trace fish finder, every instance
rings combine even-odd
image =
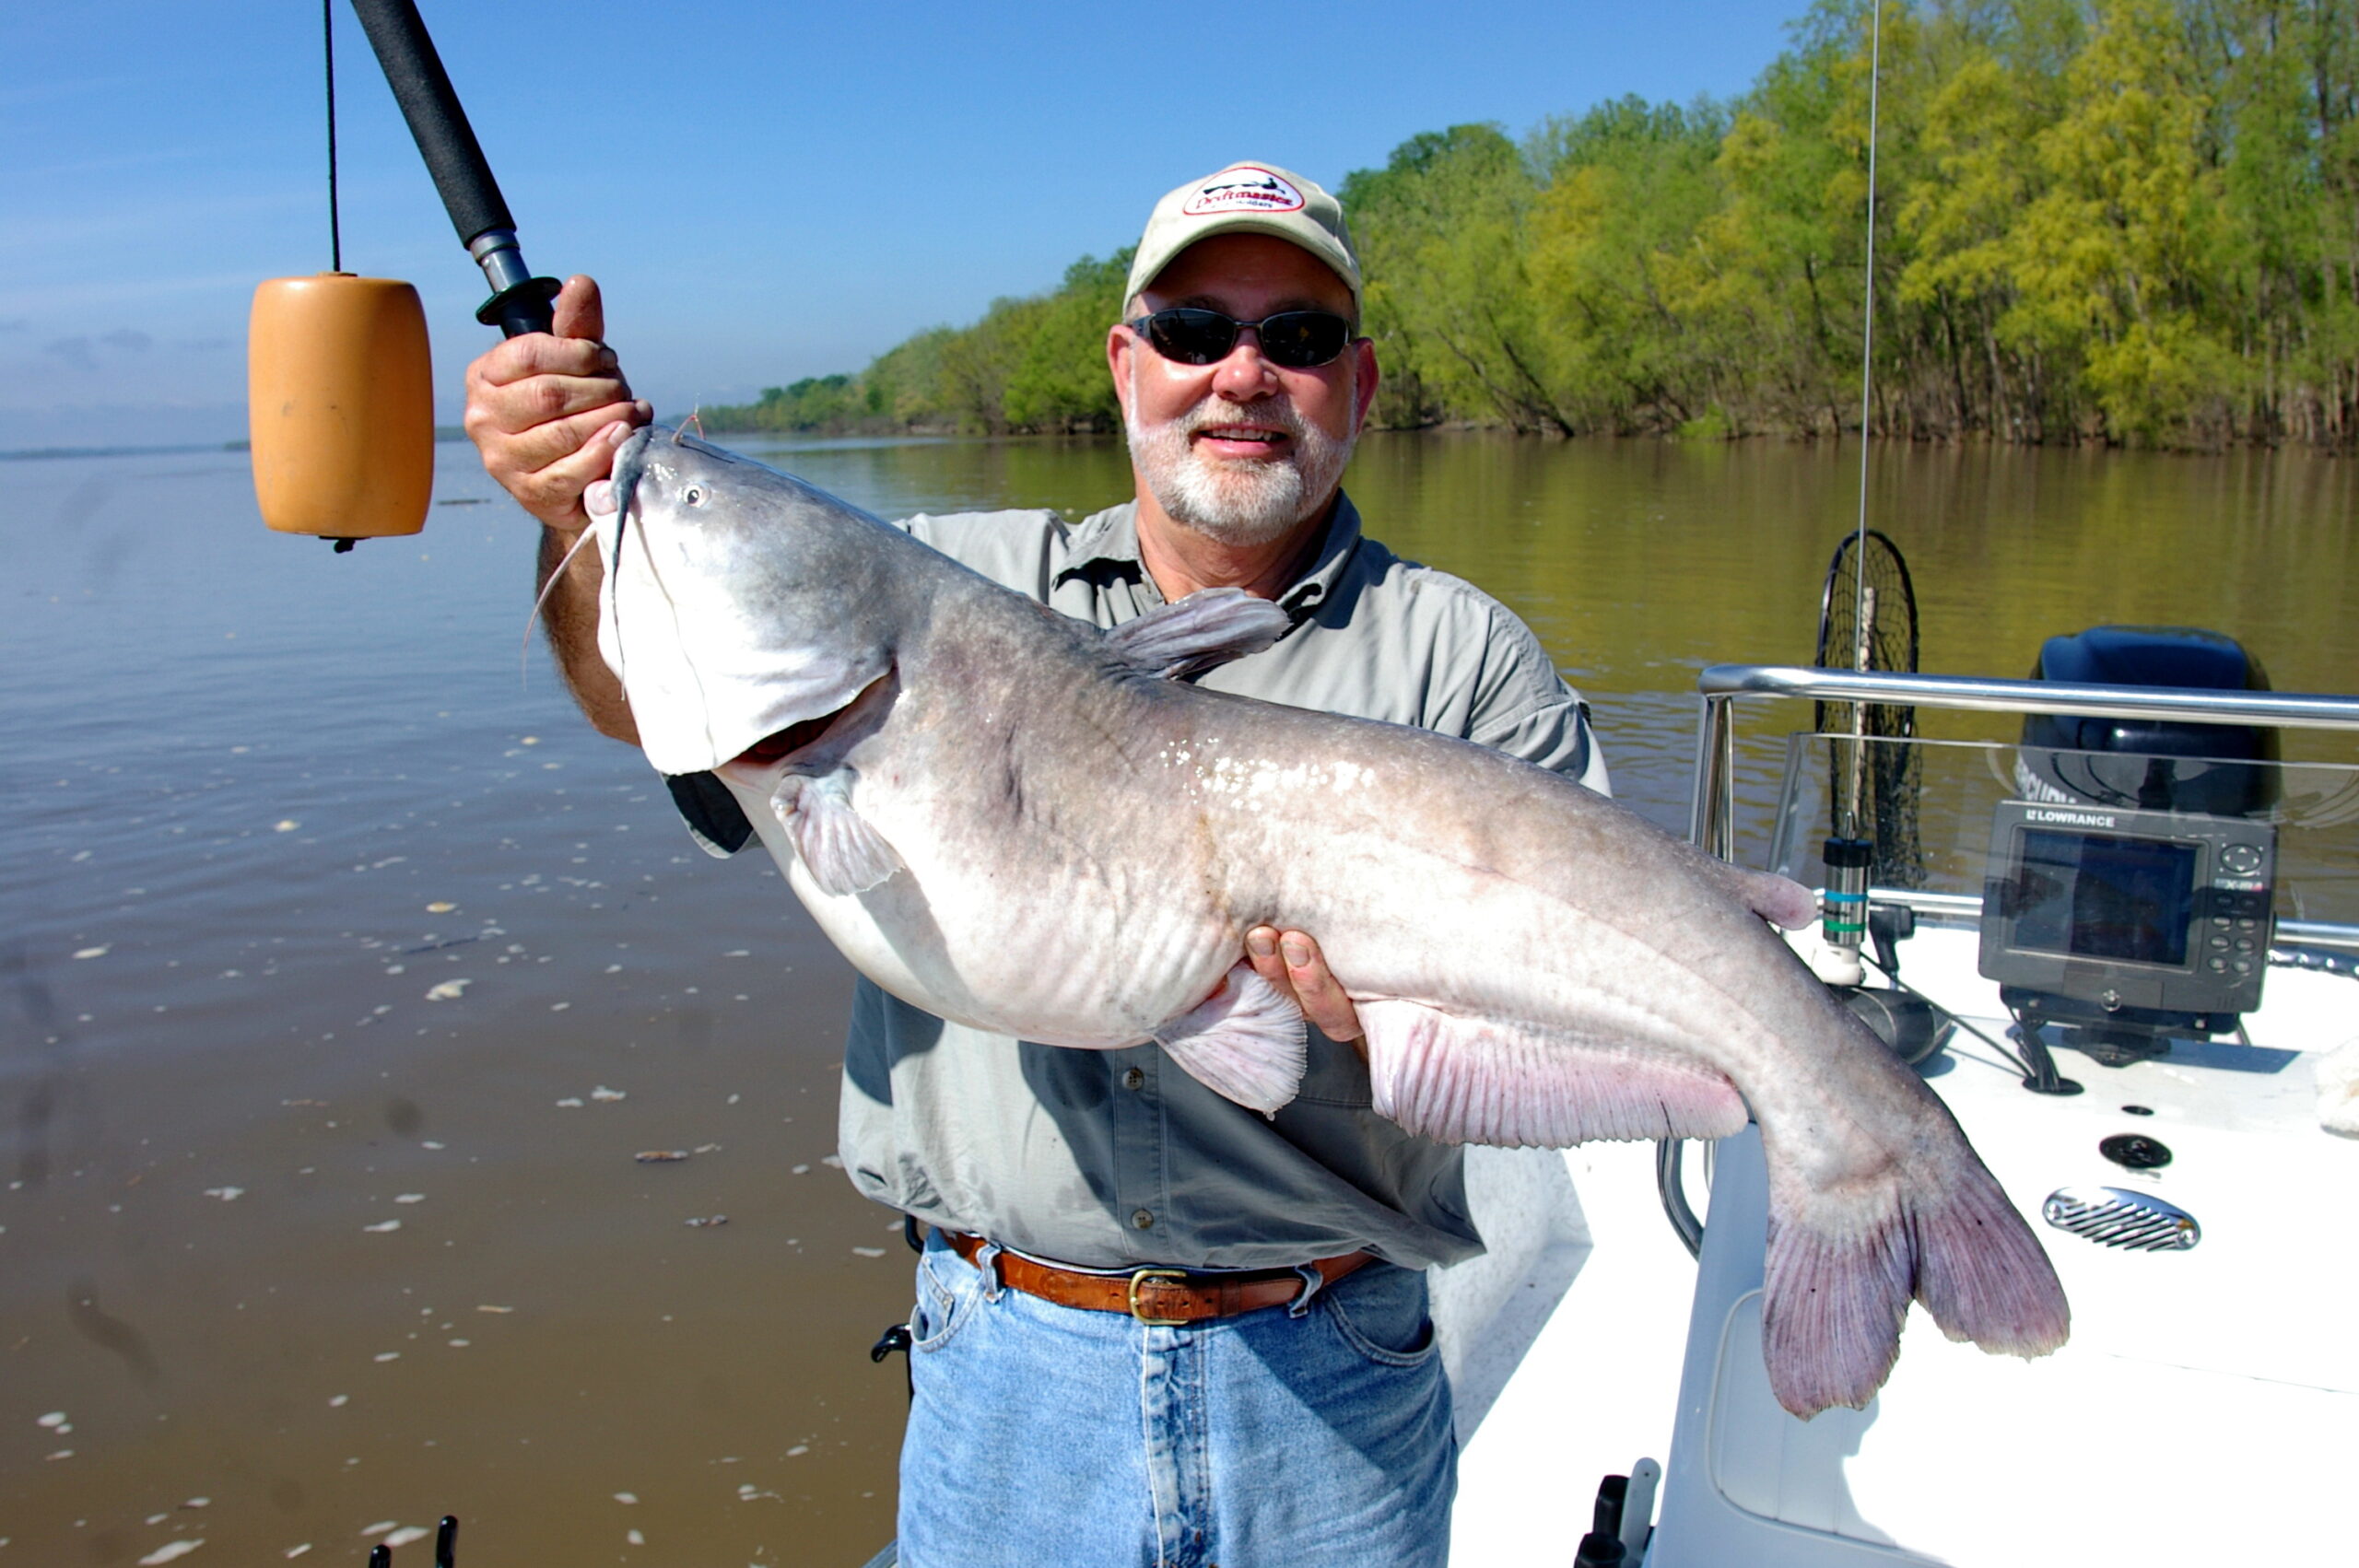
[[[2259,1007],[2271,930],[2276,828],[2247,818],[2098,805],[2013,800],[1997,806],[1980,930],[1979,972],[2007,988],[2036,993],[2047,1014],[2215,1032],[2234,1027],[2234,1016]]]

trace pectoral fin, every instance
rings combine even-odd
[[[815,883],[825,893],[837,896],[865,891],[888,880],[904,865],[895,848],[855,810],[851,798],[851,783],[857,775],[848,767],[820,776],[790,774],[781,781],[772,798],[771,807],[788,832]]]
[[[1144,614],[1106,633],[1109,640],[1121,653],[1149,672],[1170,679],[1191,674],[1265,649],[1284,635],[1291,623],[1285,612],[1275,604],[1230,587],[1205,589]]]
[[[1269,1116],[1296,1097],[1306,1068],[1305,1024],[1298,1007],[1242,962],[1227,971],[1219,989],[1203,1003],[1156,1029],[1152,1035],[1175,1062],[1204,1084],[1232,1101]]]
[[[1564,1147],[1588,1141],[1723,1137],[1746,1125],[1746,1108],[1731,1082],[1716,1071],[1655,1052],[1535,1031],[1492,1020],[1459,1017],[1418,1003],[1383,999],[1356,1005],[1368,1042],[1374,1109],[1412,1131],[1438,1141],[1522,1147]]]

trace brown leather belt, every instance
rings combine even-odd
[[[1060,1268],[1003,1250],[993,1259],[1001,1284],[1067,1307],[1127,1314],[1146,1326],[1180,1326],[1292,1303],[1301,1295],[1305,1283],[1295,1268],[1202,1274],[1173,1268],[1147,1267],[1123,1273],[1094,1273]],[[1374,1254],[1362,1250],[1334,1258],[1319,1259],[1306,1265],[1331,1284],[1374,1260]],[[964,1260],[974,1265],[986,1242],[980,1236],[945,1230],[946,1243]]]

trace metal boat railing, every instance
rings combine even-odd
[[[1691,841],[1722,859],[1732,859],[1734,804],[1734,703],[1742,696],[1857,702],[1982,712],[2152,719],[2224,724],[2248,724],[2359,732],[2359,698],[2318,695],[2166,687],[2130,687],[1772,665],[1722,664],[1701,671],[1696,685],[1703,702],[1691,804]],[[1703,1226],[1685,1197],[1679,1141],[1658,1142],[1657,1188],[1666,1216],[1691,1255],[1699,1255]],[[1982,900],[1970,895],[1872,887],[1871,902],[1903,904],[1936,919],[1979,920]],[[2272,929],[2278,941],[2359,950],[2359,926],[2280,919]]]
[[[2166,687],[2132,687],[1784,666],[1722,664],[1701,671],[1697,684],[1703,702],[1691,804],[1691,841],[1722,858],[1730,858],[1733,843],[1734,790],[1733,704],[1739,696],[1769,696],[2002,713],[2156,719],[2221,724],[2257,723],[2283,727],[2359,732],[2359,698],[2318,695]]]
[[[1983,909],[1979,895],[1874,884],[1868,890],[1871,905],[1904,907],[1913,911],[1919,920],[1939,924],[1978,924]],[[2359,950],[2359,926],[2343,922],[2304,919],[2279,915],[2272,919],[2271,935],[2279,941],[2311,946]]]

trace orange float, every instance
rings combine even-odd
[[[424,313],[416,289],[406,282],[335,273],[264,280],[255,290],[249,334],[249,411],[252,471],[259,509],[271,530],[332,538],[343,551],[358,539],[419,533],[431,498],[434,452],[431,360]]]

